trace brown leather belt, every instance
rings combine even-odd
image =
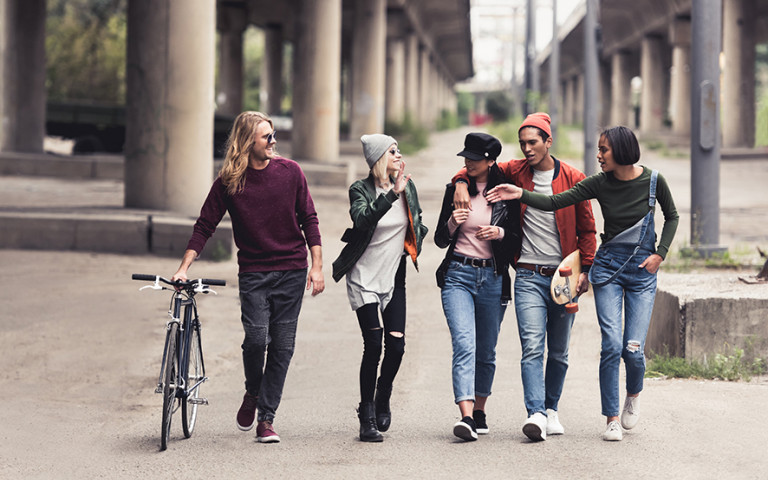
[[[516,267],[525,269],[536,272],[543,276],[549,277],[553,276],[556,271],[558,267],[556,266],[537,265],[526,263],[517,263]]]

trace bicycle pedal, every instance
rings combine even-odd
[[[163,389],[162,385],[158,385],[155,390],[156,395],[157,394],[161,394],[163,393]]]
[[[209,403],[207,399],[205,398],[189,398],[189,400],[188,400],[190,404],[204,405],[208,405]]]

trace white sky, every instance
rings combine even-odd
[[[522,76],[524,60],[525,26],[525,12],[526,0],[471,0],[471,18],[473,42],[473,54],[476,74],[471,83],[494,84],[506,84],[511,81],[513,71],[513,57],[516,65],[514,70],[519,80]],[[536,0],[536,47],[539,51],[550,42],[552,34],[552,0]],[[578,4],[585,0],[557,0],[557,10],[558,24],[562,25]]]

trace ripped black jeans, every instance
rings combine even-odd
[[[379,303],[367,304],[357,309],[356,312],[362,335],[364,347],[360,370],[360,386],[361,402],[373,402],[375,393],[378,368],[382,353],[382,338],[384,346],[384,353],[379,380],[379,388],[390,388],[399,369],[405,349],[406,296],[405,291],[405,263],[406,256],[403,256],[395,276],[394,292],[390,301],[382,313],[383,331],[379,318]],[[392,335],[393,332],[401,334],[398,336]]]

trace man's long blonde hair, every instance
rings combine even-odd
[[[266,115],[260,112],[246,111],[237,116],[226,144],[226,155],[219,176],[226,187],[229,196],[244,191],[246,174],[249,163],[249,156],[254,144],[254,137],[258,125],[263,122],[268,122],[273,129],[274,127],[272,120]]]

